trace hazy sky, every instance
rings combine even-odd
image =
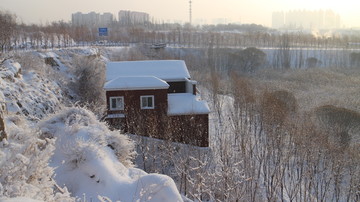
[[[117,17],[118,10],[127,10],[147,12],[156,19],[173,22],[178,21],[187,22],[189,18],[189,0],[0,0],[0,9],[10,11],[16,14],[20,20],[26,23],[43,23],[60,20],[69,21],[72,13],[79,11],[85,13],[92,11],[99,12],[112,12]],[[202,18],[206,23],[214,23],[213,19],[227,19],[226,23],[235,22],[261,24],[267,26],[271,26],[271,13],[274,11],[286,11],[298,9],[316,10],[323,9],[331,9],[340,15],[343,23],[348,27],[360,27],[360,0],[192,0],[192,7],[193,23]]]

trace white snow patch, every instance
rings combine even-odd
[[[168,115],[176,115],[197,114],[209,114],[210,110],[208,105],[206,101],[201,100],[198,96],[188,93],[175,93],[171,94],[168,94]]]

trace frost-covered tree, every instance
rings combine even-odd
[[[92,55],[90,56],[78,56],[73,59],[73,72],[76,77],[74,82],[70,84],[70,88],[74,90],[78,96],[78,100],[81,105],[86,105],[90,109],[99,113],[102,113],[105,102],[105,94],[103,88],[105,81],[105,63],[102,58],[98,55]]]

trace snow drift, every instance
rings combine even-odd
[[[55,180],[60,185],[65,185],[73,196],[84,198],[85,196],[88,201],[104,198],[116,201],[182,201],[175,184],[171,178],[163,175],[155,174],[147,174],[143,171],[135,168],[131,168],[131,156],[133,156],[133,143],[126,137],[115,131],[110,131],[105,124],[97,121],[94,115],[85,109],[79,108],[69,108],[39,123],[40,134],[47,138],[55,138],[55,150],[50,165],[55,168]]]

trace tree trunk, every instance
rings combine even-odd
[[[5,126],[3,117],[2,112],[1,110],[0,112],[0,143],[3,139],[7,139],[7,135],[5,131]]]

